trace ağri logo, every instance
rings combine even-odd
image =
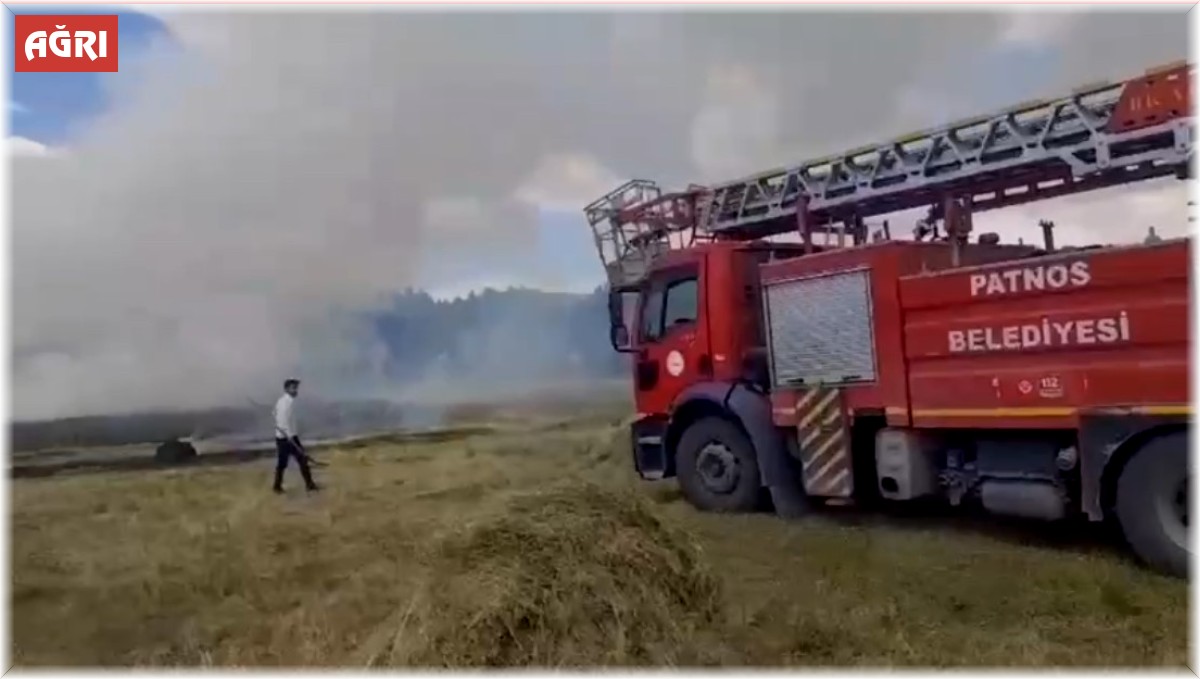
[[[15,38],[14,71],[19,72],[116,72],[118,68],[118,15],[46,15],[20,14],[15,16]]]

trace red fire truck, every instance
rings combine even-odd
[[[769,504],[780,516],[798,516],[821,504],[932,501],[1032,519],[1110,521],[1142,560],[1165,572],[1185,576],[1189,561],[1189,239],[1129,245],[1055,248],[1050,223],[1043,223],[1043,245],[1002,244],[995,233],[971,238],[973,213],[1006,206],[1163,177],[1189,180],[1192,151],[1191,65],[1181,63],[907,136],[723,184],[665,194],[650,181],[631,181],[584,208],[608,275],[612,347],[632,354],[637,413],[631,434],[633,464],[644,479],[676,478],[691,504],[708,511],[750,511]],[[927,208],[911,239],[892,239],[887,221],[872,235],[868,219]],[[1135,241],[1148,225],[1128,225]]]

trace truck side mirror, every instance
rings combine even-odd
[[[632,352],[629,331],[624,322],[624,309],[622,293],[615,291],[610,291],[608,297],[608,309],[610,329],[610,343],[615,351],[622,353]]]
[[[610,341],[615,351],[622,352],[631,350],[629,343],[629,333],[627,329],[624,325],[611,327],[611,334]]]

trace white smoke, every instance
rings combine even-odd
[[[406,13],[374,12],[181,13],[167,19],[181,45],[110,81],[114,106],[62,149],[14,158],[13,411],[19,419],[242,403],[248,394],[262,399],[288,373],[333,382],[372,372],[382,356],[357,318],[400,288],[442,283],[438,272],[485,265],[497,275],[542,283],[525,255],[534,244],[538,207],[564,208],[608,189],[614,178],[649,177],[674,185],[729,176],[927,126],[921,112],[899,104],[933,81],[948,94],[979,89],[966,59],[1032,38],[1009,14],[818,13]],[[1126,14],[1076,17],[1047,27],[1067,56],[1051,80],[1062,87],[1182,56],[1187,32],[1180,14]],[[1076,215],[1083,230],[1125,229],[1142,219],[1131,208]],[[976,113],[968,96],[949,114]]]

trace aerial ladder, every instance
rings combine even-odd
[[[869,239],[865,219],[921,207],[928,208],[927,226],[941,224],[954,253],[970,234],[972,213],[1174,175],[1181,180],[1190,178],[1193,138],[1189,81],[1193,66],[1177,61],[1122,80],[1090,84],[1055,98],[1026,102],[1010,108],[711,186],[693,185],[682,191],[666,193],[655,182],[638,179],[624,184],[584,208],[612,291],[634,289],[656,257],[667,250],[706,241],[761,239],[794,232],[810,251],[817,233],[860,245]]]

